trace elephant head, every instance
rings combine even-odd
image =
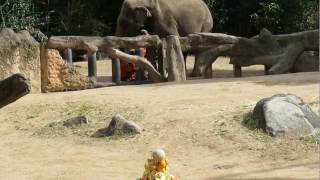
[[[123,5],[122,6],[121,12],[117,20],[117,24],[115,36],[136,36],[140,34],[141,34],[141,30],[145,27],[147,20],[152,18],[152,15],[149,9],[145,6],[133,4],[131,1],[125,1]]]

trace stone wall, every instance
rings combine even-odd
[[[43,46],[41,49],[41,71],[42,87],[41,85],[42,92],[53,92],[62,91],[77,90],[81,90],[91,88],[93,88],[93,84],[87,76],[81,74],[74,68],[66,63],[62,58],[57,50],[51,49],[47,49]]]
[[[40,65],[40,46],[38,42],[34,40],[32,36],[26,31],[22,31],[16,34],[13,30],[5,28],[1,30],[0,35],[0,79],[4,79],[16,73],[22,73],[26,78],[30,79],[32,88],[31,89],[31,93],[36,93],[40,92],[41,88]]]

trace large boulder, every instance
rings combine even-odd
[[[23,31],[16,33],[10,29],[5,28],[0,31],[0,79],[4,79],[14,74],[19,73],[31,81],[31,92],[34,93],[40,92],[41,88],[40,65],[40,45],[27,31]]]
[[[42,84],[41,86],[42,92],[53,92],[73,90],[81,90],[91,88],[93,88],[94,84],[87,76],[83,75],[79,72],[72,66],[67,64],[60,55],[59,51],[54,49],[47,49],[43,46],[41,49],[41,74]]]
[[[314,128],[320,128],[320,119],[311,109],[301,98],[291,94],[279,94],[259,101],[253,111],[253,115],[256,121],[257,128],[263,129],[266,132],[272,136],[276,136],[283,135],[288,132],[311,133],[316,129]]]
[[[112,118],[112,120],[108,126],[108,127],[100,129],[94,134],[91,136],[96,137],[103,137],[117,135],[124,135],[128,134],[129,135],[136,134],[140,134],[142,130],[137,124],[132,121],[126,120],[123,116],[118,114]]]

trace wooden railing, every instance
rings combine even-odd
[[[231,57],[231,62],[234,66],[234,75],[237,77],[241,76],[241,67],[252,65],[264,65],[266,70],[266,74],[277,74],[289,72],[303,51],[319,51],[319,30],[307,31],[297,33],[281,35],[273,35],[268,30],[263,29],[258,36],[251,38],[246,38],[214,33],[203,33],[191,34],[185,37],[169,36],[162,39],[155,35],[146,35],[134,37],[96,37],[74,36],[54,36],[50,38],[46,48],[61,49],[65,49],[86,50],[89,56],[89,76],[96,76],[96,53],[98,49],[106,53],[113,58],[113,81],[119,83],[120,81],[120,60],[135,64],[137,68],[140,68],[148,71],[151,82],[182,81],[186,80],[186,74],[183,53],[190,52],[197,53],[195,68],[198,74],[206,78],[211,77],[212,65],[219,56],[227,56]],[[143,48],[161,48],[163,65],[164,66],[161,70],[157,69],[144,57],[134,55],[130,55],[119,50],[120,48],[129,49]]]

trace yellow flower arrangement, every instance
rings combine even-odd
[[[141,179],[142,180],[179,180],[170,174],[169,171],[169,161],[166,157],[165,153],[162,149],[158,149],[152,152],[152,158],[147,160],[147,162],[145,165],[145,170]]]

